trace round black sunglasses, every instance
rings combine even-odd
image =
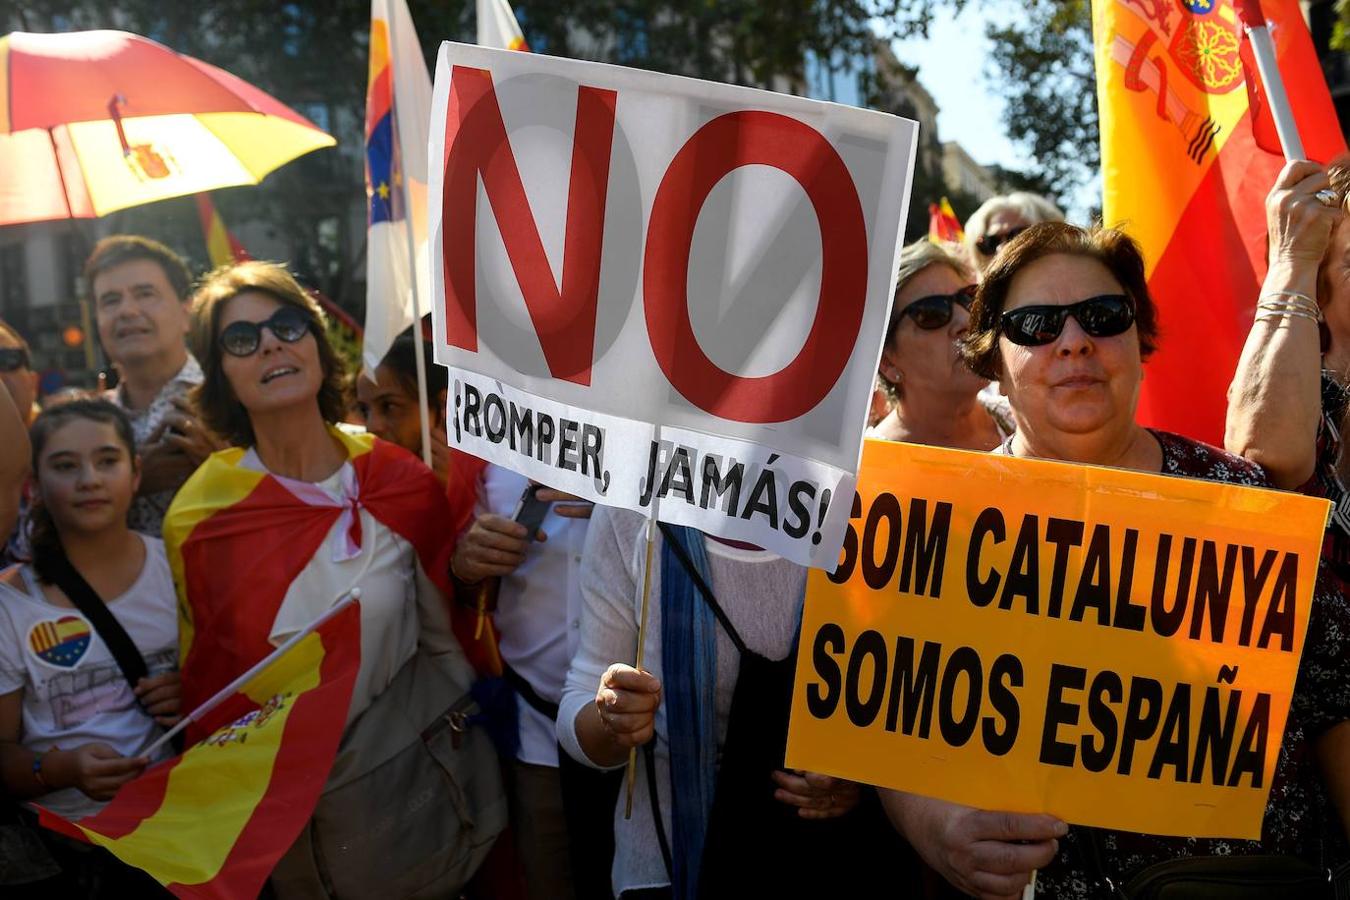
[[[1068,317],[1072,316],[1089,336],[1100,338],[1120,335],[1129,329],[1135,320],[1135,309],[1128,296],[1121,294],[1111,294],[1091,297],[1075,303],[1064,305],[1031,305],[1004,312],[1000,320],[1001,331],[1011,342],[1023,346],[1039,346],[1051,343],[1059,337]]]
[[[293,343],[299,340],[314,327],[313,319],[303,311],[289,306],[283,306],[263,322],[234,321],[222,331],[218,340],[220,346],[225,352],[238,357],[246,357],[256,352],[260,346],[262,329],[267,328],[280,340],[287,343]]]

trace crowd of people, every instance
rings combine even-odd
[[[118,378],[115,387],[40,404],[24,337],[0,323],[0,527],[7,536],[0,585],[0,878],[6,896],[147,897],[163,892],[151,879],[101,850],[37,828],[28,800],[75,819],[95,812],[172,747],[145,754],[156,737],[355,587],[360,588],[361,659],[337,759],[312,819],[269,877],[267,897],[673,898],[740,896],[1020,896],[1031,879],[1042,897],[1101,898],[1182,858],[1218,868],[1239,858],[1265,861],[1234,876],[1257,890],[1309,874],[1332,892],[1350,856],[1350,460],[1339,439],[1350,409],[1350,165],[1288,164],[1268,199],[1270,265],[1231,391],[1225,450],[1138,424],[1135,411],[1148,356],[1166,336],[1136,243],[1120,231],[1069,224],[1048,200],[1024,193],[990,199],[969,220],[964,246],[917,243],[904,249],[880,363],[870,437],[1313,493],[1334,501],[1307,638],[1259,841],[1167,837],[1080,827],[1048,815],[977,809],[782,767],[807,570],[757,547],[663,524],[649,556],[643,517],[592,504],[452,450],[445,435],[446,373],[425,354],[428,407],[419,400],[415,328],[400,336],[377,367],[349,373],[327,336],[323,310],[281,265],[252,261],[221,268],[194,284],[186,264],[166,246],[141,236],[109,236],[96,245],[84,269],[100,344]],[[479,741],[421,728],[472,707]],[[642,668],[633,666],[644,578],[652,596]],[[634,749],[639,760],[630,816],[621,775]]]

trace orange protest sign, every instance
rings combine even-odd
[[[1050,813],[1074,823],[1168,835],[1258,838],[1305,636],[1329,503],[1297,495],[1187,479],[868,440],[839,569],[809,575],[786,763],[792,766],[984,808]]]

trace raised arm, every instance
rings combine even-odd
[[[1292,489],[1304,484],[1313,474],[1321,409],[1321,351],[1316,306],[1324,306],[1328,298],[1318,296],[1318,272],[1335,227],[1343,215],[1339,207],[1329,207],[1317,200],[1316,193],[1331,187],[1323,167],[1311,162],[1291,162],[1286,165],[1266,201],[1270,265],[1260,293],[1257,312],[1229,390],[1225,443],[1228,450],[1263,466],[1277,487]]]

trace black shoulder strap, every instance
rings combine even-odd
[[[526,679],[503,659],[502,664],[502,675],[505,680],[526,703],[536,711],[552,721],[556,721],[559,714],[559,704],[544,699]]]
[[[104,602],[62,552],[57,552],[46,561],[52,583],[57,585],[88,620],[110,651],[127,681],[134,690],[139,681],[148,674],[148,668],[135,644]]]
[[[718,602],[711,588],[699,572],[687,552],[666,523],[658,523],[666,544],[670,546],[682,566],[686,571],[735,646],[742,655],[746,654],[747,647]]]
[[[653,821],[667,875],[673,880],[673,867],[671,850],[664,826],[658,792],[654,750],[655,738],[643,745],[643,750],[646,775]]]

